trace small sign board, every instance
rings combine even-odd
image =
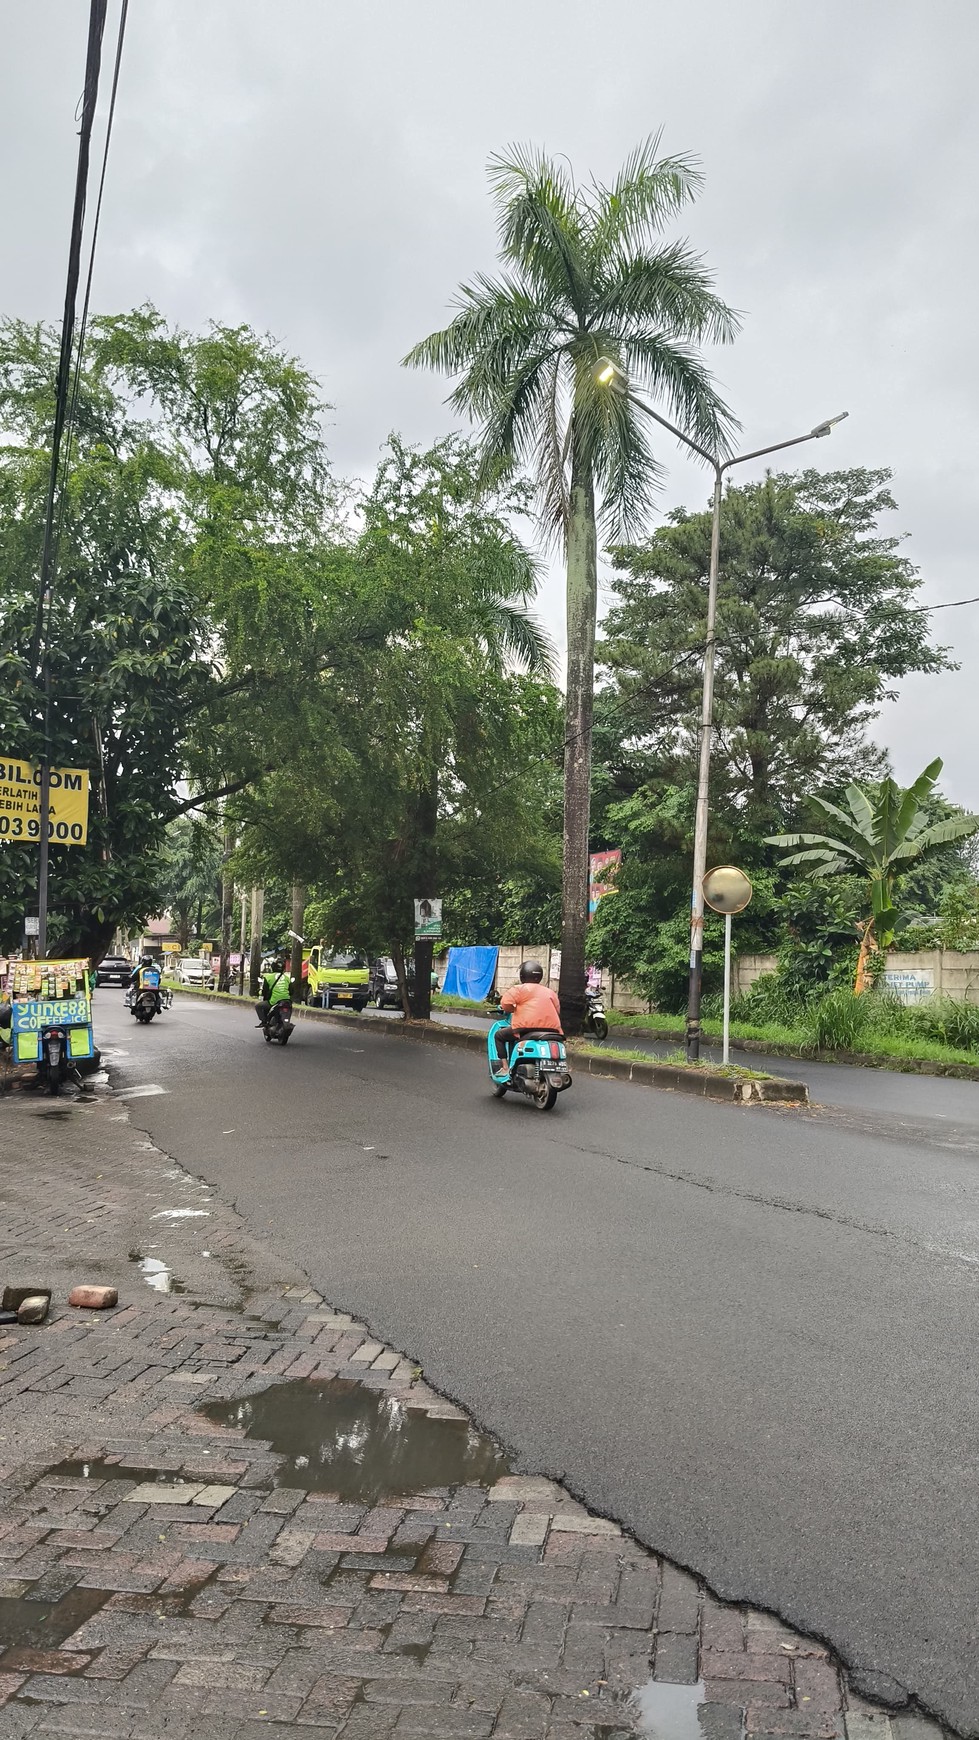
[[[414,905],[415,927],[415,940],[442,938],[442,899],[427,899],[415,900]]]
[[[616,892],[615,879],[621,864],[621,849],[614,849],[591,854],[589,860],[589,890],[588,907],[589,923],[593,920],[599,903],[606,895]]]
[[[934,993],[934,971],[930,969],[915,969],[886,969],[884,975],[884,987],[889,995],[893,996],[906,1005],[912,1005],[930,998]]]
[[[39,915],[26,915],[24,919],[24,935],[28,937],[39,937]]]

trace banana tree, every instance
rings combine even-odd
[[[783,867],[804,866],[811,876],[821,878],[836,874],[862,875],[867,883],[870,911],[863,923],[854,990],[858,995],[869,987],[868,960],[875,949],[886,950],[909,919],[898,907],[900,879],[908,870],[979,831],[979,816],[961,815],[930,823],[928,805],[944,762],[936,758],[910,787],[902,789],[890,778],[868,788],[850,784],[844,795],[846,810],[820,796],[810,800],[836,826],[836,834],[794,833],[769,838],[766,843],[791,851],[781,862]]]

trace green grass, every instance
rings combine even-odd
[[[659,1057],[640,1050],[585,1043],[572,1042],[572,1053],[583,1054],[598,1060],[610,1058],[647,1065],[671,1067],[705,1071],[713,1075],[745,1080],[769,1080],[774,1079],[768,1073],[733,1064],[713,1064],[705,1060],[694,1063],[688,1062],[683,1052],[672,1053],[664,1057]]]
[[[446,1010],[453,1010],[474,1015],[486,1015],[488,1011],[487,999],[479,999],[471,1000],[452,995],[446,995],[442,993],[433,993],[431,1001],[433,1009]]]
[[[862,1033],[851,1055],[887,1058],[907,1062],[926,1062],[975,1068],[979,1065],[979,1056],[975,1051],[948,1045],[913,1034],[889,1034],[873,1030]],[[770,1046],[777,1053],[789,1056],[817,1058],[822,1054],[811,1042],[804,1028],[774,1023],[755,1023],[732,1020],[730,1026],[731,1043],[747,1040]],[[630,1016],[618,1011],[607,1011],[610,1025],[635,1029],[664,1037],[678,1035],[683,1029],[683,1016],[660,1013]],[[703,1019],[701,1028],[706,1038],[722,1038],[722,1021]],[[827,1051],[833,1055],[846,1056],[845,1048],[827,1047]]]

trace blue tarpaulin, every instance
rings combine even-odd
[[[497,947],[453,947],[449,949],[448,961],[441,989],[443,993],[477,1001],[485,999],[492,987],[495,975],[498,955]]]

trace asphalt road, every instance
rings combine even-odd
[[[116,1090],[164,1089],[127,1100],[131,1117],[160,1147],[217,1187],[334,1301],[421,1362],[428,1376],[514,1449],[521,1466],[562,1477],[592,1507],[625,1523],[647,1544],[702,1574],[722,1596],[751,1601],[828,1640],[854,1668],[902,1686],[963,1733],[979,1733],[977,1398],[979,1394],[979,1164],[973,1152],[934,1138],[937,1118],[910,1137],[889,1118],[857,1128],[845,1115],[727,1106],[583,1077],[546,1117],[525,1102],[491,1099],[479,1057],[331,1024],[300,1023],[288,1049],[266,1047],[246,1011],[186,999],[146,1030],[129,1020],[115,992],[99,992],[96,1020]],[[975,1093],[979,1084],[927,1083],[927,1092]]]
[[[973,1147],[979,1155],[979,1083],[960,1080],[778,1056],[755,1051],[750,1052],[731,1047],[731,1061],[808,1084],[811,1098],[822,1106],[852,1113],[871,1113],[876,1129],[887,1125],[896,1133],[915,1136],[925,1131],[932,1139]],[[659,1039],[647,1031],[613,1026],[606,1044],[613,1047],[644,1051],[652,1058],[667,1056],[680,1048],[678,1040]],[[491,1023],[482,1016],[437,1011],[433,1019],[486,1031]],[[722,1052],[720,1043],[706,1041],[701,1051],[704,1057],[720,1063]]]

